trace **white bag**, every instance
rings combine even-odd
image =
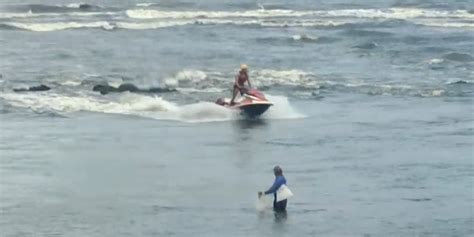
[[[256,203],[256,210],[259,211],[263,211],[268,208],[271,207],[271,201],[269,199],[268,195],[263,195],[259,198],[257,198]]]
[[[287,199],[293,196],[293,194],[289,188],[284,184],[283,185],[282,184],[278,190],[277,189],[276,196],[276,201],[279,202],[283,200]]]

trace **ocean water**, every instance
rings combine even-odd
[[[358,1],[280,0],[249,1],[211,0],[198,1],[130,0],[81,2],[52,0],[0,1],[0,236],[396,236],[474,236],[474,2],[470,0],[427,1],[417,0]],[[217,98],[230,96],[233,78],[241,62],[249,65],[250,79],[275,105],[258,120],[249,120],[212,102]],[[255,209],[257,192],[268,188],[273,183],[273,165],[280,165],[295,196],[289,200],[287,218],[276,218],[270,209],[260,212]],[[177,92],[157,93],[112,93],[103,95],[91,89],[96,84],[116,86],[130,82],[140,88],[173,88]],[[37,92],[16,92],[12,90],[41,85],[48,85],[52,90]]]

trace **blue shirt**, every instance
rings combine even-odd
[[[284,176],[282,175],[280,175],[276,177],[274,182],[272,186],[266,191],[263,193],[267,194],[276,193],[276,192],[284,183],[286,186],[286,180]]]

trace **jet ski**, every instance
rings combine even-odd
[[[216,104],[223,106],[230,109],[239,110],[243,115],[252,118],[256,118],[265,112],[274,104],[267,100],[265,96],[259,91],[255,89],[249,89],[241,92],[242,96],[234,101],[234,104],[230,105],[230,99],[226,98],[219,98],[216,102]]]

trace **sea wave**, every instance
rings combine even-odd
[[[326,12],[328,13],[321,13],[324,15],[336,17],[348,17],[371,18],[403,19],[422,18],[453,18],[474,19],[474,15],[469,13],[467,10],[437,10],[433,9],[411,8],[390,8],[386,9],[354,9],[332,10]]]
[[[469,80],[465,79],[465,80],[454,79],[454,80],[447,81],[446,84],[449,85],[470,85],[470,86],[474,85],[474,80]]]
[[[429,81],[415,81],[411,83],[393,82],[385,82],[375,79],[368,79],[346,78],[333,75],[320,75],[313,72],[296,69],[281,70],[269,68],[251,68],[249,75],[253,86],[267,93],[277,92],[284,95],[310,99],[324,97],[334,93],[348,93],[363,94],[375,96],[418,96],[429,97],[450,96],[461,97],[468,96],[473,93],[472,80],[463,78],[452,78],[448,82],[442,81],[435,82]],[[158,84],[167,88],[177,89],[177,93],[170,98],[182,98],[181,95],[193,94],[193,97],[209,99],[209,96],[225,95],[230,94],[234,77],[236,72],[228,72],[200,70],[187,68],[177,72],[173,75],[162,79]],[[54,87],[53,91],[73,93],[80,91],[90,94],[91,86],[103,83],[117,87],[124,82],[120,76],[107,76],[93,75],[93,77],[70,77],[43,81],[48,85]],[[445,67],[458,62],[449,62],[453,59],[434,58],[425,60],[421,63],[430,67]],[[467,56],[450,53],[450,57],[460,60]],[[29,87],[29,85],[17,84],[9,85],[9,88]],[[133,79],[129,79],[127,83],[133,83]]]
[[[297,27],[328,26],[337,26],[343,24],[358,23],[363,19],[368,20],[381,19],[386,21],[378,22],[374,24],[394,24],[399,25],[401,21],[407,20],[415,24],[434,27],[457,28],[470,28],[474,27],[473,21],[474,15],[465,10],[442,10],[411,8],[390,8],[388,9],[349,9],[321,11],[301,11],[282,9],[264,10],[232,11],[166,11],[146,9],[131,9],[126,11],[127,16],[134,19],[232,19],[234,22],[244,18],[259,19],[279,19],[272,22],[256,22],[264,26]],[[284,23],[284,19],[291,19],[291,21]]]
[[[235,20],[204,19],[200,20],[173,20],[149,22],[134,22],[116,21],[112,22],[104,21],[82,22],[77,21],[57,22],[28,23],[22,22],[10,22],[0,23],[0,28],[7,29],[16,29],[34,31],[53,31],[84,28],[97,28],[107,30],[119,29],[138,30],[154,29],[183,26],[188,25],[225,25],[248,26],[273,27],[277,28],[282,27],[331,27],[344,25],[347,22],[321,21],[313,21],[309,20],[303,21],[284,21],[280,22],[270,21],[248,20]]]
[[[305,88],[318,88],[319,86],[318,81],[315,75],[311,73],[295,69],[291,70],[282,70],[266,69],[254,71],[252,75],[253,83],[257,86],[262,87],[285,86],[295,86]]]
[[[2,7],[3,12],[20,13],[31,13],[35,14],[44,13],[90,12],[102,11],[105,9],[112,9],[115,11],[124,11],[129,17],[141,19],[162,18],[235,18],[248,17],[257,18],[280,17],[304,17],[308,16],[317,17],[345,17],[368,18],[410,19],[413,18],[455,18],[474,19],[474,14],[472,14],[472,10],[458,9],[453,10],[416,7],[396,7],[380,9],[361,8],[329,10],[295,10],[271,7],[266,9],[261,6],[257,9],[253,10],[233,11],[170,11],[154,9],[150,9],[150,7],[157,6],[166,6],[166,3],[136,3],[135,6],[129,9],[121,9],[81,2],[73,3],[53,5],[43,4],[28,4],[6,5]],[[183,4],[181,3],[172,3],[175,4]]]
[[[320,11],[301,11],[282,9],[263,10],[233,11],[165,11],[146,9],[130,9],[125,12],[131,18],[142,19],[165,18],[239,18],[243,17],[258,18],[291,17],[304,17],[308,16],[319,17],[344,17],[367,18],[407,19],[418,18],[453,18],[474,19],[474,15],[469,13],[467,10],[438,10],[428,9],[406,8],[391,8],[387,9],[349,9]]]
[[[22,13],[18,13],[0,12],[0,19],[31,18],[54,18],[68,16],[86,18],[90,17],[111,16],[117,15],[121,14],[117,12],[107,11],[105,12],[79,12],[57,13],[36,13],[30,12]]]
[[[5,10],[12,12],[23,13],[27,12],[32,13],[60,13],[64,12],[83,11],[83,12],[88,11],[97,11],[102,9],[102,6],[85,3],[68,3],[70,4],[60,5],[34,4],[28,4],[10,5],[6,5],[2,7]]]
[[[64,6],[30,5],[21,6],[22,11],[0,12],[0,19],[35,18],[41,17],[50,18],[55,18],[56,23],[68,21],[70,16],[83,18],[92,17],[103,20],[108,20],[112,16],[121,21],[125,29],[153,29],[160,28],[164,25],[175,26],[197,23],[204,24],[259,25],[265,27],[304,27],[335,26],[364,23],[380,27],[389,27],[393,24],[397,26],[406,21],[425,26],[455,28],[470,28],[474,27],[473,21],[474,15],[465,10],[443,10],[408,8],[368,9],[354,9],[305,11],[301,10],[276,9],[266,10],[262,9],[241,11],[173,11],[149,9],[147,4],[142,5],[137,8],[120,10],[79,3]],[[160,20],[150,23],[151,19]],[[133,20],[127,22],[125,19]]]
[[[165,11],[145,9],[131,9],[126,11],[127,16],[131,18],[140,19],[172,18],[177,19],[204,18],[240,18],[244,17],[249,18],[257,18],[280,17],[301,17],[311,15],[315,13],[311,11],[303,11],[283,10],[279,9],[271,10],[260,10],[238,11]]]
[[[3,26],[4,28],[17,29],[33,31],[42,32],[54,31],[70,29],[89,28],[101,28],[107,30],[111,30],[117,27],[108,22],[104,21],[98,21],[96,22],[67,22],[45,23],[29,23],[11,22],[0,24],[0,26]]]
[[[139,7],[148,7],[156,5],[159,5],[156,3],[137,3],[136,6]]]
[[[471,21],[454,21],[450,19],[441,19],[443,20],[437,19],[417,19],[413,21],[413,23],[424,26],[434,27],[447,28],[463,28],[470,29],[474,28],[474,21],[470,20]]]
[[[442,84],[412,84],[379,83],[361,80],[348,80],[343,78],[330,80],[311,72],[295,69],[284,70],[266,69],[252,69],[250,73],[251,82],[253,86],[265,91],[281,91],[288,95],[299,97],[315,97],[320,98],[322,95],[330,93],[357,93],[375,96],[398,96],[396,95],[411,96],[435,97],[442,96],[464,96],[465,93],[460,93]],[[179,92],[212,93],[221,93],[230,90],[232,81],[234,75],[196,70],[186,69],[176,74],[175,77],[167,79],[173,81],[175,87],[179,88]]]
[[[469,20],[462,14],[422,13],[408,13],[404,15],[400,13],[387,13],[382,10],[372,10],[368,9],[323,11],[316,11],[319,15],[312,11],[274,10],[259,10],[240,12],[187,11],[163,11],[139,9],[125,11],[133,20],[120,17],[109,18],[120,13],[116,12],[73,12],[67,14],[82,18],[73,20],[65,18],[43,19],[37,22],[25,21],[18,18],[48,16],[49,17],[59,17],[64,13],[0,13],[0,18],[11,20],[1,23],[4,29],[18,29],[36,31],[52,31],[83,28],[99,28],[107,30],[117,29],[139,30],[154,29],[192,25],[225,25],[284,28],[291,27],[324,28],[335,28],[346,27],[351,29],[355,26],[374,27],[390,27],[408,22],[414,24],[433,27],[454,28],[474,28],[472,21],[474,14],[468,14]],[[316,42],[317,39],[304,35],[294,35],[293,40],[303,42]],[[380,34],[385,37],[391,34],[380,31],[370,31],[371,35]],[[350,31],[346,34],[361,34],[366,32],[362,30]],[[95,16],[94,20],[84,20],[90,16]],[[443,18],[428,18],[434,16]],[[331,16],[330,19],[323,16]],[[374,21],[373,17],[379,19]],[[421,17],[414,17],[418,14]]]
[[[268,88],[282,86],[304,88],[319,88],[320,81],[318,81],[315,74],[295,69],[289,70],[259,69],[255,69],[250,72],[251,81],[253,85],[263,89]],[[166,80],[177,87],[184,88],[204,89],[207,88],[228,88],[230,87],[229,83],[232,83],[234,76],[233,74],[226,74],[218,72],[210,72],[198,70],[187,69],[177,72],[175,76]]]

